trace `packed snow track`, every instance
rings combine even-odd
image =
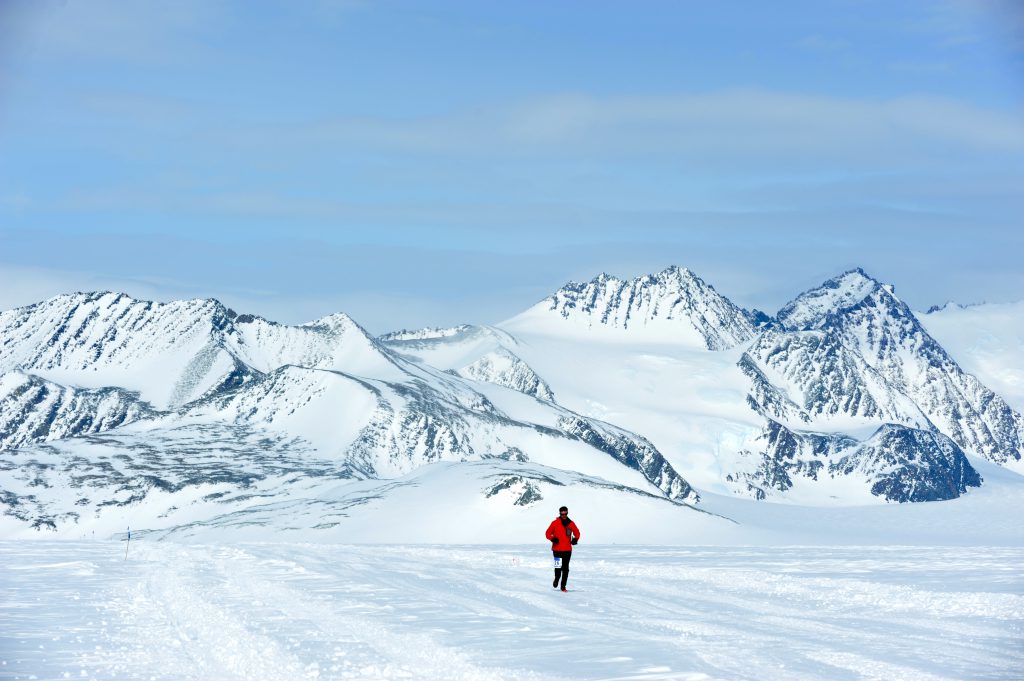
[[[550,554],[543,547],[369,546],[257,544],[212,546],[133,540],[125,557],[125,542],[0,542],[0,678],[15,679],[518,679],[1020,679],[1024,671],[1024,548],[661,548],[581,545],[573,558],[569,594],[551,590]]]

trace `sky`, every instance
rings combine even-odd
[[[718,2],[560,2],[277,0],[0,0],[0,310],[76,290],[118,290],[145,299],[216,298],[235,309],[294,324],[343,310],[373,332],[462,323],[495,323],[524,310],[570,281],[586,281],[603,272],[630,279],[675,265],[689,268],[739,305],[774,312],[797,294],[855,266],[888,283],[916,310],[943,303],[1024,300],[1024,5],[1010,0]]]

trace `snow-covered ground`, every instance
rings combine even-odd
[[[1020,679],[1024,674],[1024,548],[856,547],[652,547],[580,544],[573,560],[569,594],[552,590],[550,558],[544,546],[439,546],[275,544],[194,545],[133,539],[125,561],[125,542],[0,542],[0,679],[502,679]]]

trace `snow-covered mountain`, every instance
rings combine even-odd
[[[888,286],[855,269],[798,296],[773,318],[742,310],[686,269],[671,268],[627,282],[603,274],[587,284],[570,284],[526,312],[498,325],[394,332],[375,339],[343,313],[295,327],[237,314],[212,299],[155,304],[112,293],[70,294],[0,314],[0,498],[8,523],[67,531],[115,525],[124,514],[145,511],[147,529],[233,527],[289,524],[286,514],[301,508],[306,529],[341,527],[336,521],[315,522],[318,509],[346,515],[365,498],[390,499],[393,490],[434,478],[418,476],[425,465],[481,463],[457,476],[484,505],[503,499],[516,508],[549,500],[551,479],[562,479],[559,497],[572,496],[568,487],[606,490],[627,509],[637,494],[689,509],[704,492],[825,505],[952,499],[983,483],[976,456],[1021,473],[1022,416],[955,361]]]
[[[1019,470],[1024,446],[1024,418],[973,376],[964,372],[952,357],[932,338],[890,286],[879,283],[860,270],[852,270],[800,296],[780,311],[776,327],[762,334],[744,356],[778,392],[789,398],[789,405],[779,409],[780,400],[766,400],[757,405],[774,418],[830,430],[833,422],[845,426],[851,418],[864,423],[898,423],[920,428],[933,426],[954,440],[963,449]]]
[[[1024,421],[1004,400],[962,369],[934,339],[892,289],[856,268],[802,294],[784,307],[741,357],[739,365],[751,380],[750,405],[768,421],[753,451],[754,467],[730,476],[758,495],[789,490],[793,474],[815,480],[823,470],[832,474],[874,471],[869,477],[872,492],[894,501],[953,498],[982,481],[964,454],[968,452],[1023,473]]]
[[[136,300],[124,294],[104,292],[64,295],[33,305],[0,313],[0,335],[5,341],[0,348],[0,374],[19,369],[58,383],[87,388],[119,387],[134,392],[157,409],[175,409],[205,396],[235,387],[286,364],[393,377],[401,373],[367,333],[345,314],[336,314],[302,326],[284,326],[250,315],[239,315],[214,300],[194,300],[163,303]]]
[[[890,501],[954,498],[982,481],[965,454],[979,455],[1015,470],[1020,470],[1021,417],[997,395],[964,371],[929,335],[891,288],[855,269],[797,297],[772,319],[757,318],[758,327],[744,345],[699,356],[678,342],[670,349],[646,332],[620,334],[614,352],[608,352],[608,333],[581,334],[573,319],[574,305],[565,305],[564,324],[549,314],[565,292],[588,291],[588,310],[606,310],[598,316],[615,322],[621,306],[595,306],[604,275],[585,287],[571,285],[549,300],[500,326],[520,340],[520,353],[548,379],[564,404],[585,413],[597,412],[649,437],[684,475],[704,489],[720,489],[758,497],[781,496],[819,503],[865,501],[865,492]],[[744,396],[757,418],[735,412],[736,371],[745,378]],[[558,356],[553,362],[528,349],[536,345]],[[678,426],[679,420],[702,424],[701,433]],[[586,383],[585,395],[564,386],[577,380]]]
[[[123,294],[107,293],[83,293],[59,296],[37,304],[0,313],[0,335],[5,341],[0,348],[0,374],[19,369],[57,383],[93,389],[115,386],[138,393],[140,398],[159,410],[186,403],[211,390],[250,378],[223,345],[224,331],[230,324],[230,312],[216,301],[192,300],[161,304],[135,300]]]
[[[719,350],[731,348],[752,338],[757,325],[764,318],[760,313],[743,310],[721,295],[711,286],[685,268],[671,267],[657,274],[638,277],[630,281],[624,281],[604,273],[585,283],[570,282],[522,315],[536,318],[557,315],[577,328],[592,331],[609,330],[624,337],[649,339]]]
[[[479,360],[450,373],[396,354],[342,313],[293,328],[248,315],[238,315],[212,300],[154,304],[117,294],[75,294],[4,313],[0,319],[5,341],[0,357],[0,447],[0,485],[8,515],[41,528],[101,517],[106,509],[156,499],[165,505],[163,517],[184,505],[194,511],[208,493],[248,497],[250,488],[262,485],[260,496],[283,498],[320,478],[339,481],[396,478],[433,462],[505,459],[567,469],[620,489],[661,496],[675,503],[698,501],[697,493],[644,437],[553,404],[541,381],[529,382],[529,368],[498,347],[488,370]],[[230,489],[199,493],[225,483]]]

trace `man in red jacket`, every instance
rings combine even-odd
[[[552,542],[552,548],[554,559],[554,580],[551,586],[558,588],[560,580],[562,593],[566,591],[572,548],[578,541],[580,537],[580,532],[577,526],[568,516],[568,507],[562,506],[559,510],[559,517],[552,521],[547,530],[545,535],[548,540]]]

